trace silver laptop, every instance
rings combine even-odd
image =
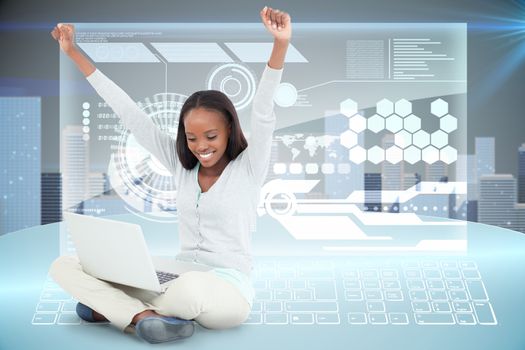
[[[81,264],[85,272],[99,279],[120,284],[161,293],[182,273],[196,270],[205,271],[211,269],[204,265],[178,261],[162,262],[158,260],[156,265],[162,265],[163,269],[156,271],[154,262],[149,252],[140,226],[136,224],[65,212],[64,216],[67,228],[72,238]]]

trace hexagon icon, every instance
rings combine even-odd
[[[350,118],[349,123],[349,128],[354,131],[354,132],[359,133],[366,129],[366,119],[362,116],[358,114]]]
[[[421,160],[421,150],[414,146],[411,146],[404,150],[404,160],[411,164],[415,164],[417,162]]]
[[[387,129],[392,132],[395,133],[402,129],[403,123],[403,119],[396,115],[392,115],[387,118],[386,119],[386,129]]]
[[[358,106],[356,102],[351,99],[347,99],[340,103],[340,112],[345,115],[345,116],[350,117],[356,114]]]
[[[367,120],[368,129],[374,132],[375,133],[377,133],[381,131],[385,128],[385,121],[383,117],[377,114],[375,114]]]
[[[347,130],[340,135],[340,144],[349,149],[356,145],[358,141],[357,136],[355,133],[350,130]]]
[[[395,113],[401,117],[405,117],[412,113],[412,107],[411,102],[405,99],[401,99],[395,103]]]
[[[389,162],[393,164],[396,164],[403,160],[403,150],[400,148],[396,146],[392,146],[385,150],[385,159]]]
[[[395,145],[399,147],[404,149],[412,144],[412,134],[411,134],[405,130],[402,130],[395,134],[394,140]]]
[[[456,161],[457,161],[457,150],[451,146],[447,146],[440,150],[440,160],[448,164],[450,164]]]
[[[440,129],[448,133],[449,133],[457,129],[457,118],[449,114],[446,115],[440,119]]]
[[[391,115],[394,111],[394,107],[393,102],[387,99],[383,99],[376,104],[376,108],[377,114],[378,114],[384,117]]]
[[[430,134],[423,130],[420,130],[413,134],[413,144],[420,148],[423,148],[430,144]]]
[[[431,141],[432,145],[440,149],[447,145],[448,143],[448,134],[441,130],[437,130],[431,134]]]
[[[354,163],[359,164],[365,161],[366,159],[366,150],[360,146],[357,146],[349,150],[349,159]]]
[[[431,103],[431,113],[437,117],[441,117],[448,113],[448,103],[440,98]]]
[[[422,151],[422,158],[426,163],[431,164],[439,160],[440,154],[438,149],[430,145],[430,146],[425,147]]]
[[[368,160],[376,165],[384,160],[384,151],[381,147],[377,146],[374,146],[367,151]]]
[[[412,133],[413,133],[421,129],[421,119],[412,113],[411,115],[410,115],[404,119],[404,129]]]

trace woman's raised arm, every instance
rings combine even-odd
[[[70,57],[75,63],[79,69],[86,77],[92,74],[96,69],[96,68],[91,62],[77,47],[75,43],[75,30],[73,25],[69,24],[65,24],[59,23],[51,32],[52,37],[59,42],[60,47],[64,53]]]

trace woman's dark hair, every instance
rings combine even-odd
[[[190,151],[187,145],[184,122],[185,117],[192,109],[201,108],[216,111],[223,115],[231,129],[227,147],[225,153],[230,161],[234,159],[246,148],[248,144],[242,132],[237,113],[233,104],[229,98],[222,92],[215,90],[204,90],[195,92],[187,99],[183,105],[180,113],[176,143],[176,149],[178,157],[184,168],[190,170],[196,166],[198,161],[194,154]]]

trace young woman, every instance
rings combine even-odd
[[[268,168],[275,117],[273,110],[273,95],[280,81],[286,52],[291,35],[291,20],[288,13],[265,7],[260,13],[263,24],[274,39],[273,50],[261,78],[252,106],[251,126],[252,134],[249,144],[244,137],[233,103],[220,91],[198,91],[187,99],[181,110],[176,141],[159,130],[147,116],[127,94],[95,67],[74,45],[74,29],[72,25],[60,24],[50,33],[58,41],[61,49],[73,60],[89,82],[114,111],[143,147],[153,154],[175,177],[178,191],[177,198],[181,251],[175,258],[211,266],[210,272],[194,271],[181,274],[162,295],[101,281],[83,272],[78,260],[73,257],[61,257],[54,261],[50,269],[50,276],[66,291],[79,301],[77,311],[80,317],[89,322],[109,321],[123,331],[135,331],[138,336],[152,343],[170,341],[191,336],[194,330],[193,320],[207,328],[217,329],[234,327],[245,321],[250,312],[254,294],[250,281],[251,262],[250,237],[260,190]]]

